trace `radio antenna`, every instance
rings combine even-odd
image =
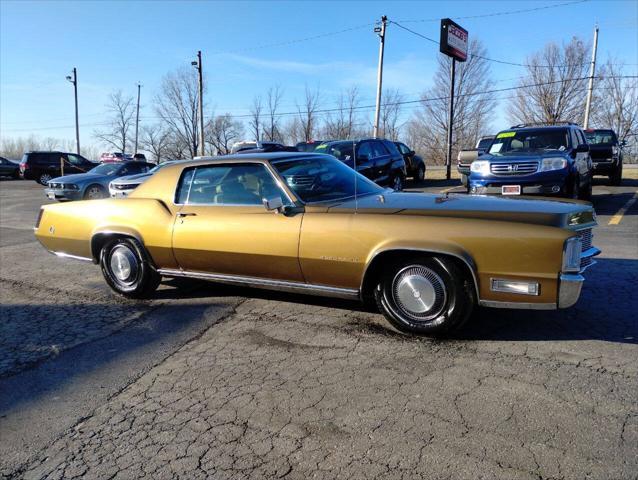
[[[353,168],[355,173],[354,178],[354,188],[355,210],[355,214],[357,213],[358,207],[357,187],[358,179],[357,165],[356,156],[356,140],[353,139],[352,143],[353,149]]]

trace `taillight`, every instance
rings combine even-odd
[[[44,212],[44,209],[41,208],[39,211],[36,222],[35,227],[35,229],[38,229]]]
[[[20,170],[24,172],[24,171],[28,169],[29,167],[27,163],[20,163]]]

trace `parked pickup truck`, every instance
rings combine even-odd
[[[593,174],[608,176],[612,185],[620,185],[622,179],[623,159],[622,147],[625,145],[625,141],[619,141],[615,132],[610,129],[589,129],[584,132],[590,149],[590,154],[593,165]]]
[[[459,151],[457,158],[458,163],[457,165],[457,169],[461,175],[461,183],[465,186],[469,185],[467,180],[470,173],[470,164],[487,150],[494,139],[494,135],[481,136],[474,149],[466,149]]]

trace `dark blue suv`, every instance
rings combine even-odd
[[[592,163],[587,142],[583,131],[578,125],[570,123],[562,123],[558,125],[545,126],[541,125],[518,125],[497,134],[485,153],[471,164],[471,171],[469,179],[469,192],[475,194],[497,194],[510,195],[533,194],[552,195],[589,200],[592,192]]]

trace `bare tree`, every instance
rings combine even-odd
[[[267,107],[268,123],[264,129],[265,136],[266,140],[277,142],[283,141],[282,136],[279,130],[279,122],[278,111],[283,95],[283,91],[279,85],[272,87],[270,87],[267,93]]]
[[[588,74],[588,47],[579,39],[574,37],[570,42],[561,46],[554,43],[547,44],[542,50],[527,59],[527,76],[519,81],[519,88],[508,107],[508,112],[514,123],[548,123],[552,124],[558,121],[569,121],[581,123],[583,116],[586,92],[586,82],[585,78]]]
[[[593,123],[599,128],[610,128],[614,130],[620,140],[626,141],[628,145],[627,152],[635,156],[638,145],[638,78],[624,78],[624,67],[616,60],[610,58],[600,71],[601,79],[597,86],[598,93],[595,98],[593,109]]]
[[[166,75],[163,79],[160,91],[155,100],[157,115],[161,118],[171,137],[174,148],[173,154],[185,155],[192,157],[197,155],[200,138],[198,128],[199,123],[198,100],[198,81],[197,72],[193,69],[180,69]]]
[[[216,116],[208,122],[205,129],[206,141],[210,149],[210,154],[223,155],[231,153],[232,145],[244,135],[244,126],[240,121],[234,120],[230,113]]]
[[[380,112],[381,128],[381,136],[394,141],[398,140],[400,132],[401,126],[399,123],[402,107],[401,103],[404,99],[404,97],[397,88],[392,90],[385,90],[382,97],[383,99]]]
[[[153,125],[143,127],[141,131],[141,144],[143,149],[151,153],[152,157],[158,164],[167,158],[166,156],[171,140],[170,133],[163,124],[155,124]]]
[[[290,118],[283,124],[282,129],[282,135],[285,141],[289,144],[293,145],[304,140],[303,129],[299,119],[296,115]]]
[[[103,130],[98,130],[94,131],[94,136],[106,145],[121,153],[125,153],[130,141],[129,138],[129,130],[133,127],[134,123],[135,104],[132,96],[125,96],[121,90],[117,90],[109,95],[106,107],[109,114],[108,126]]]
[[[297,104],[298,118],[299,118],[303,134],[303,141],[309,141],[313,139],[318,126],[317,110],[318,110],[320,102],[320,92],[318,88],[314,91],[310,90],[306,84],[304,100],[302,105]]]
[[[262,131],[261,129],[262,125],[262,112],[263,108],[261,96],[258,95],[253,98],[253,102],[250,110],[250,114],[249,125],[250,129],[255,141],[261,141]]]
[[[478,136],[488,131],[495,102],[494,94],[488,93],[494,84],[488,62],[485,58],[488,54],[479,39],[470,41],[468,61],[456,64],[455,99],[453,129],[453,157],[462,148],[472,145],[476,142]],[[449,118],[450,57],[441,55],[438,59],[438,68],[434,78],[434,86],[421,94],[421,104],[406,126],[407,139],[411,146],[435,164],[443,164],[446,156],[446,141]]]
[[[360,99],[358,87],[353,86],[340,94],[337,100],[337,111],[328,113],[324,125],[323,134],[326,138],[341,139],[351,139],[362,135],[359,125],[358,108],[360,104]]]

